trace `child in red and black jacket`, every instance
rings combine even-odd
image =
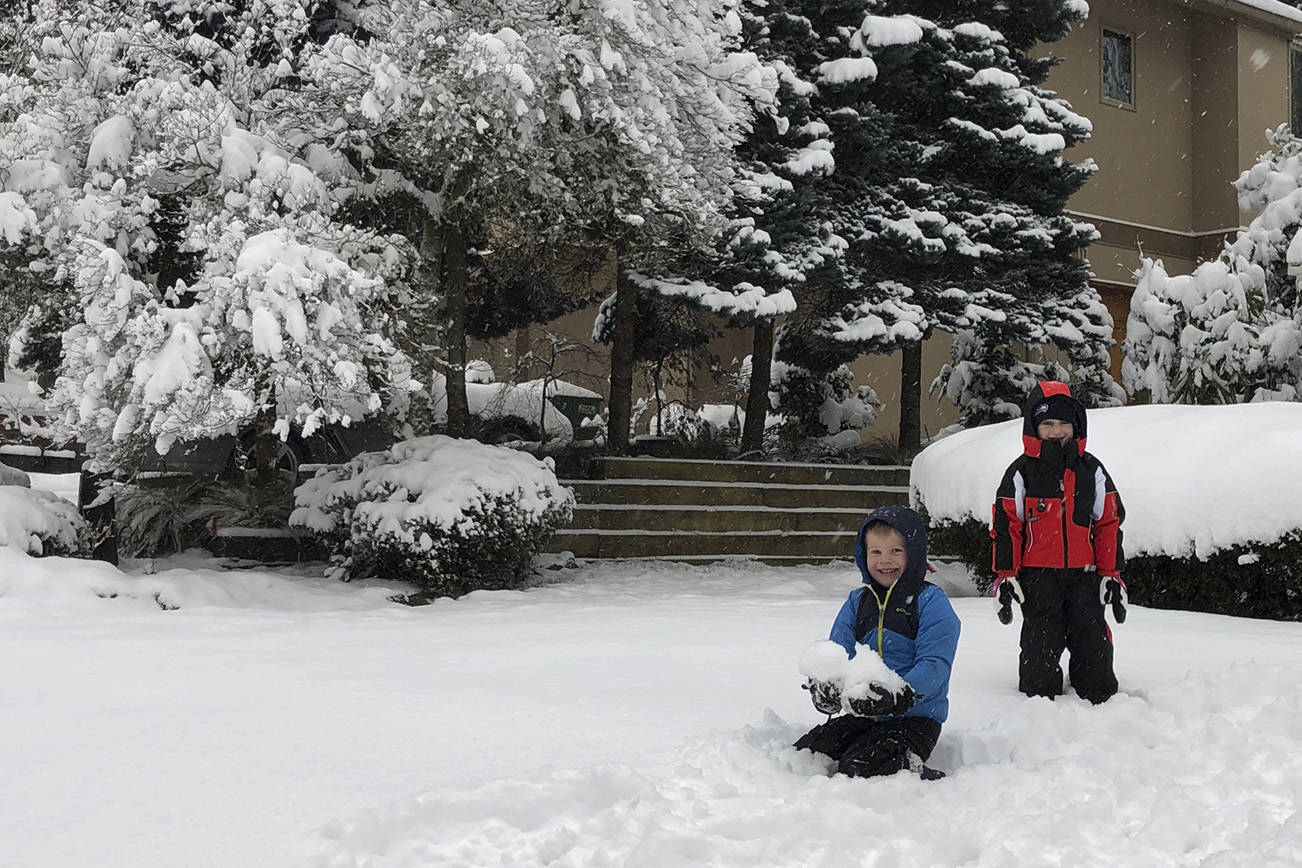
[[[1019,601],[1023,617],[1019,661],[1019,690],[1030,696],[1057,696],[1063,692],[1061,655],[1069,651],[1069,677],[1076,694],[1094,703],[1102,703],[1117,692],[1111,631],[1104,617],[1105,605],[1111,602],[1117,623],[1124,621],[1126,593],[1120,574],[1123,564],[1121,523],[1125,512],[1111,477],[1096,457],[1086,451],[1086,410],[1063,382],[1041,382],[1031,392],[1024,410],[1023,455],[1014,461],[1002,479],[993,509],[993,566],[1000,621],[1011,623],[1013,600]]]

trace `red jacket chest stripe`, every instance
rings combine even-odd
[[[1074,520],[1076,479],[1073,471],[1067,470],[1063,477],[1062,491],[1058,497],[1036,497],[1028,495],[1025,499],[1025,521],[1028,529],[1025,535],[1021,565],[1025,567],[1064,568],[1082,568],[1092,566],[1095,561],[1090,526],[1077,524]]]

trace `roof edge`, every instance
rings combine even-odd
[[[1241,20],[1248,20],[1302,38],[1302,10],[1278,0],[1193,0],[1191,6],[1208,10],[1219,10]]]

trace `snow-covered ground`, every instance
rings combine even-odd
[[[859,580],[850,565],[786,568],[622,563],[556,572],[565,582],[517,592],[484,592],[414,610],[386,602],[384,587],[337,584],[310,575],[216,570],[213,563],[179,561],[124,575],[102,564],[29,558],[0,547],[0,832],[5,864],[49,868],[247,868],[251,866],[828,866],[1295,866],[1302,863],[1302,694],[1296,687],[1302,625],[1139,609],[1115,632],[1122,693],[1104,706],[1025,699],[1015,692],[1016,628],[998,625],[989,599],[966,596],[954,600],[964,626],[951,693],[952,715],[931,763],[951,773],[942,781],[828,778],[825,762],[787,746],[818,718],[799,686],[798,658],[826,632],[842,598]],[[963,577],[943,569],[937,578],[958,594],[968,593]]]

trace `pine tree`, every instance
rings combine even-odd
[[[831,172],[834,162],[826,125],[811,114],[810,100],[817,89],[793,66],[796,55],[810,51],[819,39],[809,20],[798,13],[800,4],[783,0],[752,0],[741,5],[742,47],[753,53],[776,74],[777,105],[759,114],[735,152],[737,166],[728,221],[709,250],[682,245],[689,255],[652,275],[633,273],[629,275],[639,294],[639,306],[663,311],[680,305],[725,318],[729,327],[753,330],[741,448],[744,453],[762,449],[765,421],[769,414],[775,319],[794,310],[807,267],[829,254],[825,227],[814,219],[801,186],[809,179]],[[593,332],[613,339],[613,330],[603,325]]]
[[[1058,38],[1082,13],[1081,4],[1045,1],[1012,11],[1004,4],[889,1],[858,6],[856,22],[838,5],[842,61],[870,61],[876,74],[869,78],[844,72],[841,81],[822,81],[815,111],[840,120],[832,135],[838,160],[828,207],[847,246],[840,279],[822,282],[819,304],[797,317],[785,342],[784,357],[827,371],[865,352],[904,351],[900,444],[908,452],[917,448],[921,342],[936,329],[965,335],[956,344],[957,357],[934,384],[966,407],[969,424],[987,420],[990,407],[1008,409],[1020,402],[1026,366],[1011,364],[1010,342],[1036,348],[1052,343],[1098,380],[1111,325],[1100,299],[1087,285],[1088,265],[1075,256],[1093,237],[1092,229],[1063,215],[1066,199],[1086,181],[1092,167],[1064,163],[1061,151],[1088,135],[1089,123],[1041,86],[1052,63],[1024,54],[1033,43]],[[1009,39],[986,21],[1009,28]]]

